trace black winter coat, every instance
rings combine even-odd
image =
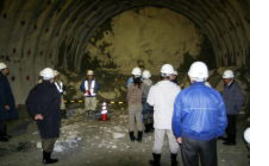
[[[15,102],[13,94],[8,80],[6,76],[4,76],[0,71],[0,120],[9,120],[18,118],[18,113],[15,106]],[[10,109],[8,111],[4,109],[4,105],[9,105]]]
[[[43,82],[35,86],[30,92],[27,98],[26,103],[27,109],[29,113],[33,118],[37,114],[42,114],[44,118],[43,120],[36,120],[37,124],[41,137],[41,138],[46,139],[51,138],[55,138],[59,137],[60,129],[61,118],[60,117],[60,105],[61,95],[58,91],[54,83],[50,83],[49,81],[43,81]]]

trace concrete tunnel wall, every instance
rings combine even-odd
[[[37,81],[39,71],[46,66],[57,67],[57,69],[80,72],[83,59],[88,46],[88,41],[94,34],[97,29],[109,19],[125,11],[136,8],[153,6],[154,7],[166,8],[185,16],[196,25],[200,32],[206,36],[210,41],[215,55],[216,66],[228,66],[232,65],[243,66],[249,66],[249,4],[249,0],[164,0],[63,0],[2,0],[0,4],[0,60],[8,64],[11,70],[10,78],[14,93],[18,104],[24,103],[25,98],[29,91]]]

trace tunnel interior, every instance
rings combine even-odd
[[[183,78],[190,64],[195,60],[201,60],[207,63],[210,70],[222,67],[232,66],[244,73],[249,73],[249,57],[250,53],[249,26],[250,22],[249,11],[249,0],[218,0],[213,2],[209,0],[198,1],[192,0],[89,0],[49,0],[45,1],[39,0],[2,0],[0,4],[0,61],[7,63],[11,71],[10,80],[18,104],[23,104],[28,93],[38,80],[39,71],[43,68],[49,66],[61,71],[70,84],[70,91],[77,89],[77,83],[89,68],[96,71],[97,78],[104,81],[103,91],[124,91],[124,88],[115,88],[120,84],[124,85],[125,80],[134,66],[138,66],[151,70],[157,79],[160,66],[164,63],[172,63]],[[109,86],[104,85],[109,81]],[[75,92],[70,96],[74,97]]]
[[[225,69],[235,70],[236,80],[243,90],[245,102],[239,116],[237,146],[231,147],[225,146],[218,140],[218,165],[223,166],[231,165],[242,166],[249,165],[249,151],[246,147],[242,135],[247,123],[249,126],[250,93],[250,0],[244,0],[0,0],[0,62],[6,63],[10,71],[8,78],[18,107],[19,119],[8,121],[8,132],[12,137],[9,142],[0,143],[0,166],[21,165],[39,165],[41,160],[42,143],[35,123],[30,117],[24,104],[29,92],[39,81],[39,72],[46,67],[50,67],[59,71],[67,93],[64,97],[67,106],[68,118],[62,120],[61,133],[55,145],[53,155],[61,159],[58,165],[149,165],[148,161],[151,157],[154,133],[144,134],[142,143],[131,143],[128,136],[128,112],[126,100],[126,82],[131,73],[133,67],[138,66],[143,69],[148,69],[152,74],[153,84],[160,80],[160,67],[165,63],[173,64],[178,73],[178,81],[182,90],[190,84],[187,75],[190,65],[197,60],[204,61],[208,66],[210,75],[208,80],[212,87],[221,92],[223,89],[222,74]],[[108,121],[102,121],[98,118],[90,119],[86,116],[83,101],[83,95],[80,90],[80,84],[88,69],[94,70],[100,89],[97,96],[99,103],[96,111],[99,116],[102,111],[102,102],[107,101]],[[170,165],[170,152],[168,148],[164,148],[161,161],[163,165]]]

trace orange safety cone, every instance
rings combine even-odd
[[[108,113],[107,106],[106,102],[103,102],[102,105],[101,111],[101,115],[100,120],[105,121],[109,120],[108,119]]]

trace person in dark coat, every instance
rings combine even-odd
[[[9,73],[9,71],[7,65],[3,63],[0,63],[0,141],[5,142],[7,142],[8,141],[10,137],[7,133],[7,128],[6,121],[18,118],[18,113],[15,106],[15,102],[14,98],[7,76]]]
[[[234,74],[232,70],[225,70],[223,74],[224,87],[223,96],[226,108],[226,110],[228,121],[228,126],[226,129],[227,138],[222,138],[226,141],[223,142],[224,145],[235,145],[236,143],[236,123],[238,114],[244,102],[244,97],[241,89],[239,85],[234,79]]]
[[[54,83],[54,70],[50,68],[44,68],[40,73],[43,79],[42,83],[36,85],[30,92],[27,98],[26,103],[27,109],[32,118],[36,121],[40,135],[42,140],[43,156],[43,164],[49,164],[54,163],[58,161],[58,159],[52,159],[51,156],[52,150],[53,152],[54,145],[60,133],[60,124],[61,120],[60,115],[60,109],[61,95],[57,89]]]

